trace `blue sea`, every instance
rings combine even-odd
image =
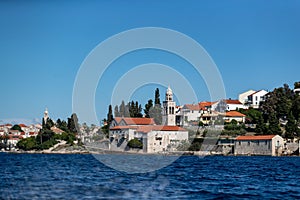
[[[116,170],[107,166],[91,155],[66,155],[44,154],[16,154],[0,153],[0,167],[1,171],[0,188],[0,199],[218,199],[222,198],[237,199],[245,198],[252,199],[300,199],[300,157],[231,157],[213,156],[209,157],[183,156],[167,166],[155,171],[144,173],[129,173]],[[147,158],[152,163],[153,156],[134,155],[136,160]],[[122,158],[123,166],[127,166],[126,155],[113,155]],[[107,158],[111,155],[102,155]]]

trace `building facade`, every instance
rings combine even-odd
[[[163,101],[163,111],[162,120],[162,124],[165,125],[175,126],[176,124],[176,114],[175,112],[176,104],[173,100],[173,93],[170,87],[168,87],[168,88],[165,95],[165,101]]]
[[[234,148],[234,154],[237,155],[261,155],[278,156],[282,154],[283,149],[284,145],[284,141],[282,137],[278,135],[263,135],[259,136],[240,136],[236,138]]]

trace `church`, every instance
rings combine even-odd
[[[188,140],[188,131],[181,127],[176,126],[176,117],[175,110],[176,104],[173,100],[173,92],[169,86],[165,95],[165,101],[163,101],[162,125],[156,125],[152,118],[125,118],[127,117],[115,118],[112,122],[110,128],[110,132],[109,136],[110,142],[109,148],[113,151],[124,151],[129,150],[127,145],[130,140],[135,139],[140,140],[143,145],[141,152],[146,153],[156,153],[170,151],[176,151],[179,144],[183,141]]]

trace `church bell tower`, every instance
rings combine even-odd
[[[171,86],[169,86],[166,92],[165,101],[163,101],[163,109],[162,124],[168,126],[175,126],[176,124],[176,120],[175,122],[176,117],[175,112],[175,107],[176,105],[174,101],[173,100],[173,93],[170,87]]]

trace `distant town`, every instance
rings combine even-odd
[[[160,101],[160,91],[156,88],[154,102],[151,98],[143,108],[136,100],[125,104],[124,100],[120,105],[113,106],[109,104],[107,117],[100,126],[96,125],[79,124],[75,113],[66,120],[59,119],[52,121],[46,108],[41,124],[26,125],[22,124],[6,124],[0,125],[0,149],[5,152],[56,153],[110,153],[115,152],[149,154],[166,154],[213,155],[240,155],[299,156],[300,138],[300,82],[296,82],[292,90],[287,84],[270,92],[264,89],[246,91],[238,95],[238,99],[222,99],[214,102],[204,101],[194,104],[177,105],[173,98],[173,92],[170,85],[165,92],[164,101]]]

